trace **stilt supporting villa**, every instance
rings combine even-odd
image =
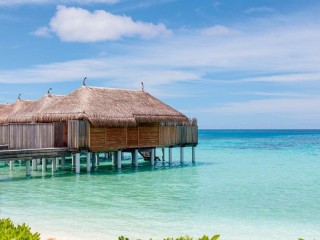
[[[125,152],[131,155],[132,165],[136,167],[139,165],[139,154],[153,166],[157,160],[165,160],[165,149],[168,149],[168,161],[171,166],[173,162],[172,149],[180,146],[180,163],[184,163],[185,147],[192,147],[192,162],[195,163],[195,148],[198,143],[198,129],[196,120],[191,119],[142,90],[113,89],[83,86],[66,96],[59,96],[48,93],[38,101],[30,101],[18,100],[12,104],[0,104],[0,161],[10,161],[10,170],[13,170],[14,160],[24,160],[26,164],[26,175],[30,177],[31,171],[37,171],[37,166],[41,158],[42,174],[46,173],[48,163],[51,158],[51,168],[53,175],[60,166],[61,171],[65,169],[65,160],[71,156],[75,169],[75,173],[80,174],[81,170],[81,156],[86,155],[86,173],[99,166],[99,153],[103,153],[107,159],[112,158],[115,169],[121,169]],[[156,156],[156,148],[162,149],[162,158]]]

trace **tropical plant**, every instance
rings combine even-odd
[[[40,235],[38,232],[34,233],[31,233],[31,228],[27,225],[24,223],[20,225],[15,226],[11,219],[0,219],[0,240],[40,240]]]

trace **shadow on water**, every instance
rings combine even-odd
[[[170,166],[169,162],[157,161],[154,166],[151,166],[149,162],[142,162],[140,161],[138,166],[136,167],[131,164],[131,162],[124,160],[122,163],[122,169],[117,169],[109,160],[105,160],[100,162],[100,166],[92,167],[90,173],[87,173],[86,166],[84,162],[81,163],[81,168],[80,175],[76,175],[75,168],[70,165],[72,164],[66,164],[65,170],[60,170],[60,167],[52,176],[51,169],[49,167],[43,177],[41,169],[37,171],[32,171],[31,176],[27,177],[21,174],[25,174],[25,166],[23,165],[14,167],[19,168],[12,171],[19,171],[20,174],[14,174],[11,172],[5,176],[0,177],[0,182],[10,182],[31,180],[40,179],[66,178],[78,176],[98,176],[126,174],[135,174],[144,172],[165,171],[170,171],[183,168],[198,167],[202,167],[217,164],[213,162],[205,162],[187,163],[173,162]],[[10,171],[8,166],[1,166],[2,176],[4,171]],[[38,166],[41,167],[41,165]]]

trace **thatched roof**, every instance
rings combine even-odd
[[[83,86],[56,102],[46,108],[39,113],[35,114],[34,118],[38,122],[47,122],[73,120],[87,120],[94,126],[134,126],[138,123],[165,122],[163,121],[180,123],[181,124],[190,122],[186,116],[147,93],[140,90],[132,90],[116,89],[92,87]]]
[[[14,114],[22,109],[23,109],[34,103],[36,101],[22,100],[17,100],[15,103],[7,105],[7,106],[0,111],[0,124],[4,124],[8,123],[8,118],[14,115]]]
[[[9,105],[7,104],[0,104],[0,111],[1,111]]]
[[[33,116],[37,113],[41,112],[44,109],[49,106],[54,102],[59,100],[60,99],[65,96],[60,95],[46,94],[46,95],[42,97],[37,101],[33,101],[32,104],[29,104],[23,108],[13,113],[8,117],[7,122],[10,123],[29,123],[34,121]]]

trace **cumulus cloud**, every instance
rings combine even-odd
[[[147,39],[153,38],[159,36],[165,36],[171,34],[164,24],[156,24],[139,21],[134,21],[131,17],[113,14],[103,10],[99,10],[92,12],[87,11],[86,9],[73,7],[58,6],[56,14],[50,21],[49,26],[50,31],[58,36],[62,41],[71,42],[93,42],[115,40],[125,37],[139,37]],[[44,35],[46,28],[41,27],[34,32],[35,35],[40,36]]]
[[[70,4],[75,3],[79,4],[83,4],[100,3],[113,4],[118,2],[121,0],[60,0],[56,1],[46,0],[0,0],[0,6],[18,5],[27,4]]]

